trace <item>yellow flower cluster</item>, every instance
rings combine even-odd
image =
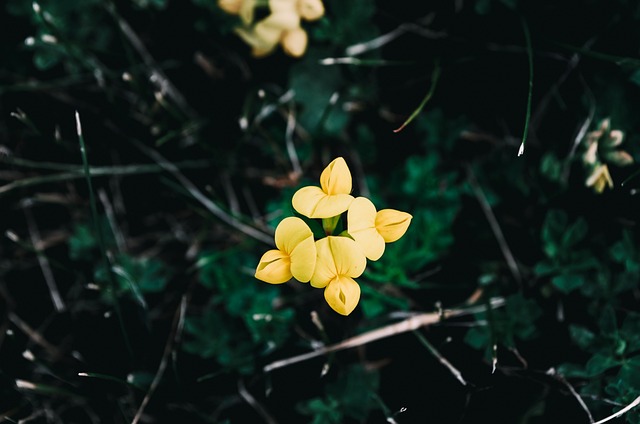
[[[412,216],[407,213],[391,209],[377,210],[371,201],[363,196],[354,198],[351,194],[353,178],[343,157],[337,157],[323,171],[320,178],[320,187],[309,186],[299,189],[292,198],[292,205],[298,213],[310,219],[320,219],[326,235],[316,241],[312,231],[303,219],[296,217],[287,217],[278,224],[275,233],[275,242],[277,249],[267,251],[260,260],[254,277],[272,284],[284,283],[293,278],[304,283],[309,282],[314,288],[324,288],[324,297],[331,308],[343,315],[349,315],[357,306],[360,296],[360,287],[354,279],[361,276],[365,269],[367,259],[377,261],[384,252],[386,243],[394,242],[403,236],[410,224]],[[337,235],[333,234],[346,211],[347,229]]]
[[[252,48],[252,54],[256,57],[263,57],[273,52],[279,43],[287,55],[298,57],[303,55],[306,49],[308,41],[307,33],[301,26],[301,20],[312,21],[319,19],[324,15],[324,8],[322,0],[268,0],[270,14],[254,24],[254,9],[259,5],[258,0],[218,0],[219,7],[228,13],[240,16],[243,25],[235,28],[235,32]]]
[[[618,149],[622,142],[624,135],[622,131],[611,129],[610,118],[602,120],[597,130],[589,132],[586,137],[586,149],[582,158],[589,174],[585,183],[586,187],[592,187],[595,192],[599,194],[603,192],[606,187],[613,188],[613,181],[609,171],[608,164],[612,164],[618,166],[627,166],[634,162],[633,157],[625,151]]]

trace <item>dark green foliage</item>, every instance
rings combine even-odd
[[[370,371],[359,365],[354,365],[347,368],[333,381],[326,384],[326,391],[324,397],[315,398],[299,403],[298,408],[302,413],[313,417],[312,424],[329,424],[346,422],[346,417],[365,422],[371,411],[377,407],[376,395],[379,385],[379,378],[376,372]]]
[[[0,7],[0,112],[0,325],[0,416],[8,422],[131,423],[139,413],[139,422],[359,424],[385,422],[587,423],[580,397],[596,422],[636,402],[640,390],[640,240],[638,236],[640,157],[640,6],[632,0],[519,1],[507,0],[408,2],[324,0],[325,15],[317,21],[300,21],[309,36],[305,55],[292,59],[279,46],[268,57],[256,58],[234,31],[241,18],[221,11],[216,0],[54,1],[7,0]],[[337,156],[344,156],[353,177],[353,195],[369,197],[378,209],[393,208],[412,214],[410,229],[357,279],[362,291],[357,308],[346,318],[329,309],[321,290],[294,281],[272,286],[253,277],[261,255],[273,247],[273,230],[284,217],[296,215],[290,200],[298,188],[316,184],[324,166]],[[584,136],[606,118],[625,135],[619,147],[635,160],[629,166],[608,165],[612,184],[599,193],[587,184]],[[432,359],[408,332],[426,315]],[[354,345],[310,357],[297,357],[347,340]],[[633,407],[615,421],[640,424],[640,407]],[[318,238],[325,234],[318,221],[303,217]],[[81,118],[85,148],[81,153],[75,113]],[[259,3],[256,20],[269,14],[268,3]],[[344,215],[335,233],[346,229]],[[526,135],[524,155],[517,150]]]

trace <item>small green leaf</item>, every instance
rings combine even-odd
[[[596,337],[594,333],[587,329],[587,328],[572,324],[569,326],[569,330],[571,338],[581,349],[586,350],[590,348],[594,341]]]
[[[584,282],[584,280],[582,276],[574,274],[562,274],[556,276],[552,278],[551,282],[557,289],[566,294],[567,294],[580,287]]]
[[[610,369],[620,365],[620,361],[617,360],[608,355],[597,353],[591,358],[590,358],[586,365],[586,372],[591,376],[596,376]]]

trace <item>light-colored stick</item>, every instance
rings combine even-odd
[[[605,418],[594,423],[592,424],[602,424],[611,420],[619,417],[640,404],[640,396],[638,396],[635,400],[625,407],[619,411]]]
[[[445,319],[467,315],[485,311],[486,306],[480,306],[461,309],[444,310],[439,312],[415,314],[402,321],[379,328],[345,340],[339,343],[328,346],[300,355],[273,362],[265,366],[262,370],[268,372],[330,353],[347,349],[367,344],[377,340],[412,331],[422,327],[435,324]],[[496,298],[491,300],[491,309],[503,306],[505,302],[503,298]]]

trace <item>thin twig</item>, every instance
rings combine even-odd
[[[141,57],[146,65],[151,71],[150,79],[157,80],[159,84],[162,88],[169,96],[182,110],[187,116],[194,117],[196,114],[184,97],[176,88],[166,75],[160,68],[144,45],[144,44],[126,20],[119,15],[113,2],[107,2],[105,6],[107,10],[118,24],[122,32]]]
[[[506,240],[499,224],[491,207],[470,166],[468,166],[467,169],[468,180],[473,192],[477,199],[499,245],[501,251],[514,278],[520,286],[522,283],[522,277],[516,261]]]
[[[131,346],[127,330],[121,310],[117,292],[118,284],[113,269],[111,257],[106,245],[105,236],[98,217],[97,204],[94,193],[87,152],[79,113],[75,111],[76,130],[83,164],[84,174],[88,189],[92,220],[97,237],[99,247],[107,268],[107,272],[112,292],[113,303],[124,342],[131,360],[133,360],[133,350]]]
[[[462,385],[466,386],[467,384],[460,371],[456,368],[443,356],[439,352],[420,332],[414,330],[414,333],[418,338],[425,346],[434,357],[444,366],[448,369],[451,373]]]
[[[172,352],[175,345],[180,338],[183,327],[183,323],[186,311],[187,303],[187,295],[184,294],[174,316],[171,332],[167,340],[163,354],[157,371],[142,402],[137,411],[131,424],[137,424],[150,400],[161,381],[169,361]]]
[[[274,245],[273,237],[257,229],[242,222],[235,217],[227,213],[219,206],[205,195],[187,178],[180,171],[176,166],[161,155],[155,150],[144,145],[136,140],[130,140],[144,153],[150,157],[162,167],[173,175],[185,188],[189,193],[214,215],[227,224],[240,231],[252,237],[269,245]]]
[[[50,294],[51,300],[57,313],[63,312],[66,308],[59,291],[48,259],[39,246],[41,241],[41,236],[33,215],[30,205],[26,205],[23,209],[25,216],[28,230],[33,247],[36,252],[37,259],[41,269]]]
[[[103,210],[104,210],[116,243],[117,248],[120,253],[126,251],[126,240],[121,231],[117,223],[115,216],[114,209],[111,203],[105,190],[101,188],[98,191],[98,196],[103,206]]]
[[[238,391],[241,397],[262,417],[267,424],[277,424],[277,422],[266,409],[265,407],[260,404],[246,388],[242,379],[238,379]]]
[[[296,125],[296,119],[293,104],[290,104],[287,115],[287,123],[285,135],[285,139],[287,151],[289,157],[292,165],[294,174],[298,176],[302,175],[302,170],[293,139],[293,135],[295,131]]]
[[[80,167],[68,172],[64,172],[57,174],[52,174],[20,179],[4,185],[0,187],[0,196],[19,188],[54,182],[85,178],[84,170]],[[166,170],[158,165],[154,164],[138,164],[136,165],[89,167],[88,173],[92,177],[104,176],[125,175],[165,172]],[[203,168],[210,165],[209,161],[200,160],[202,161],[188,161],[174,164],[178,169],[185,168]]]
[[[479,306],[462,309],[443,310],[437,312],[416,314],[402,321],[373,330],[364,333],[345,340],[339,343],[323,347],[310,352],[270,363],[263,368],[264,372],[268,372],[330,353],[347,349],[367,344],[375,341],[418,329],[424,326],[436,324],[443,320],[481,312],[487,309],[483,306]],[[504,299],[500,298],[496,298],[491,301],[492,308],[500,307],[505,304]]]
[[[640,404],[640,396],[635,399],[635,400],[625,407],[613,414],[603,419],[593,423],[594,424],[602,424],[613,419],[617,418],[621,416],[630,410],[634,408]]]
[[[45,339],[38,331],[34,329],[13,312],[9,312],[8,315],[9,320],[15,325],[33,341],[33,342],[47,350],[53,357],[61,357],[62,353],[60,349]]]
[[[418,106],[404,122],[397,128],[392,131],[395,133],[397,133],[401,131],[411,122],[416,118],[426,105],[433,95],[435,91],[441,71],[439,60],[436,60],[433,71],[431,76],[431,80],[429,89],[421,102]]]
[[[594,423],[593,417],[590,411],[585,403],[581,397],[575,390],[571,384],[565,379],[563,375],[557,373],[555,369],[551,368],[547,373],[549,375],[553,377],[565,386],[576,400],[584,411],[588,417],[590,423]]]
[[[571,162],[576,152],[578,147],[584,138],[595,117],[596,105],[596,100],[594,95],[590,88],[581,76],[580,80],[584,88],[584,92],[586,95],[589,105],[589,111],[588,115],[583,122],[576,136],[565,161],[562,176],[563,181],[566,183],[568,179]]]
[[[347,56],[356,56],[372,50],[378,49],[408,32],[412,32],[431,39],[443,38],[447,35],[446,33],[433,31],[426,28],[415,23],[409,22],[404,22],[394,29],[373,39],[346,47],[345,52]]]
[[[527,50],[529,77],[528,86],[527,105],[522,140],[518,153],[518,157],[524,154],[525,145],[529,130],[529,125],[531,116],[533,81],[533,54],[531,37],[528,25],[525,19],[521,15],[521,21],[523,28]]]

